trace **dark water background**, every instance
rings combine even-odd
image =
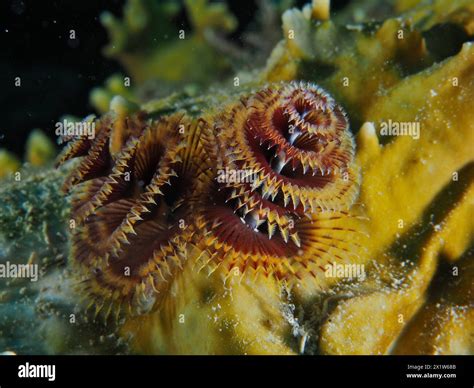
[[[54,140],[54,123],[58,121],[62,115],[67,114],[83,117],[94,112],[88,101],[90,90],[96,86],[100,86],[107,77],[116,72],[123,71],[118,63],[103,56],[101,51],[108,41],[107,33],[100,23],[100,15],[105,9],[120,17],[125,0],[0,0],[0,148],[5,148],[19,155],[23,155],[26,138],[32,129],[41,128]],[[254,18],[257,7],[256,0],[227,0],[232,13],[239,19],[239,28],[229,37],[238,43],[240,34]],[[189,29],[189,21],[184,8],[174,21],[177,27]],[[340,9],[350,1],[345,0],[333,1],[332,9]],[[73,28],[76,32],[76,41],[69,40],[69,32]],[[17,76],[21,77],[21,87],[15,87],[14,82]],[[303,0],[294,2],[299,6],[308,2]]]

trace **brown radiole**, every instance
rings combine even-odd
[[[224,107],[220,113],[197,119],[178,113],[153,119],[141,111],[122,118],[110,113],[96,121],[96,139],[79,138],[70,141],[58,163],[80,157],[78,165],[66,180],[64,190],[72,194],[72,219],[76,225],[72,232],[72,261],[79,269],[84,298],[99,314],[142,314],[158,307],[170,284],[189,259],[193,261],[194,268],[208,268],[211,272],[220,267],[225,277],[232,272],[269,276],[292,286],[307,276],[317,283],[324,274],[324,265],[334,262],[348,262],[360,247],[354,235],[360,232],[351,224],[351,209],[358,195],[359,177],[354,161],[354,144],[346,114],[329,94],[314,84],[302,82],[272,84],[261,91],[243,96],[233,105]]]

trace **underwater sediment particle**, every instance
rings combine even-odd
[[[320,280],[324,275],[324,265],[331,261],[344,261],[359,248],[351,236],[359,231],[352,228],[350,210],[357,196],[359,176],[353,161],[354,145],[345,113],[329,94],[315,85],[302,82],[292,82],[272,85],[251,95],[242,97],[239,102],[227,108],[215,118],[212,130],[216,140],[217,177],[197,206],[197,229],[205,233],[202,238],[197,235],[197,245],[202,251],[201,264],[210,268],[221,265],[225,268],[224,273],[251,271],[293,284],[307,275]]]

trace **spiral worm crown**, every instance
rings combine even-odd
[[[217,179],[207,195],[214,201],[203,201],[199,227],[207,232],[207,238],[200,241],[199,247],[206,252],[205,264],[223,264],[229,271],[237,267],[242,273],[251,267],[254,271],[289,281],[300,278],[307,274],[317,277],[326,262],[332,259],[345,260],[343,255],[354,250],[349,236],[354,230],[347,226],[348,212],[358,195],[358,174],[353,162],[354,146],[345,113],[326,92],[313,84],[293,82],[271,86],[252,95],[243,97],[240,102],[227,109],[215,119],[214,127],[210,130],[215,136],[217,145],[215,151],[218,171],[240,171],[239,177],[252,177],[238,182]]]
[[[165,293],[170,281],[182,267],[184,261],[183,244],[191,236],[189,214],[182,205],[189,193],[187,181],[198,175],[199,160],[195,157],[198,153],[199,144],[195,139],[199,132],[198,124],[179,113],[153,121],[141,113],[127,118],[117,118],[111,114],[97,121],[96,138],[92,141],[82,138],[70,142],[58,163],[63,163],[71,158],[81,157],[81,161],[64,183],[64,191],[69,192],[74,188],[72,199],[72,219],[77,226],[72,231],[72,259],[83,278],[81,284],[85,295],[90,305],[107,316],[112,312],[119,316],[122,311],[132,314],[150,311]]]
[[[180,112],[153,120],[143,113],[120,117],[109,114],[96,121],[96,139],[79,138],[71,140],[60,158],[59,165],[76,157],[81,161],[65,181],[64,191],[72,194],[72,219],[77,225],[72,232],[72,260],[79,270],[84,297],[97,313],[103,312],[106,317],[113,313],[141,314],[155,308],[166,294],[172,279],[178,275],[189,258],[190,247],[199,253],[193,259],[198,268],[221,269],[226,277],[235,269],[241,274],[249,271],[292,283],[309,275],[317,280],[328,261],[347,261],[357,247],[351,236],[358,231],[351,224],[349,211],[358,194],[358,174],[353,162],[354,147],[345,113],[329,94],[313,84],[294,82],[274,85],[242,98],[216,115],[193,120]],[[235,175],[238,179],[229,179],[228,173]]]

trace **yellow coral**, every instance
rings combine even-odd
[[[15,155],[8,151],[4,149],[0,149],[0,178],[6,177],[9,174],[16,171],[20,168],[21,164],[17,157]]]
[[[40,130],[35,130],[30,133],[27,141],[25,158],[27,162],[32,164],[34,166],[42,166],[50,162],[55,158],[56,154],[56,150],[54,145],[50,139]]]
[[[336,71],[322,83],[337,94],[354,114],[355,122],[364,123],[358,135],[358,162],[362,170],[361,204],[369,218],[367,251],[359,260],[367,265],[368,279],[347,287],[348,293],[331,286],[337,306],[328,310],[310,327],[296,327],[294,318],[285,317],[283,292],[269,279],[255,283],[245,276],[226,285],[221,284],[218,270],[208,277],[186,268],[164,308],[155,314],[127,322],[122,330],[136,334],[133,344],[137,352],[286,354],[300,352],[307,333],[319,332],[318,352],[333,354],[439,353],[473,353],[472,284],[468,285],[472,270],[466,268],[462,273],[464,285],[450,289],[449,303],[429,300],[426,292],[440,266],[441,255],[451,262],[458,260],[473,241],[473,209],[474,113],[465,106],[474,99],[474,46],[466,42],[459,54],[429,68],[431,59],[420,33],[400,20],[387,20],[372,36],[354,30],[354,40],[342,51],[351,55],[319,51],[312,42],[339,36],[332,22],[323,23],[314,31],[307,15],[298,11],[290,11],[284,17],[285,39],[276,48],[263,75],[268,80],[292,79],[300,75],[305,61],[322,59],[334,64]],[[392,119],[402,122],[419,122],[421,130],[419,140],[408,136],[384,138],[377,135],[381,122]],[[309,312],[323,294],[309,287],[293,290],[292,298]],[[408,76],[401,74],[395,62],[409,68],[417,61],[425,61],[426,70]],[[441,14],[436,3],[433,13],[440,20],[456,10],[455,6]],[[433,328],[429,335],[421,334],[426,323]],[[342,80],[347,74],[349,84],[345,87]],[[294,40],[289,37],[292,29],[297,34]],[[295,331],[299,330],[300,342],[295,339]],[[404,35],[402,40],[397,35],[401,29]],[[464,4],[457,1],[457,10]]]

